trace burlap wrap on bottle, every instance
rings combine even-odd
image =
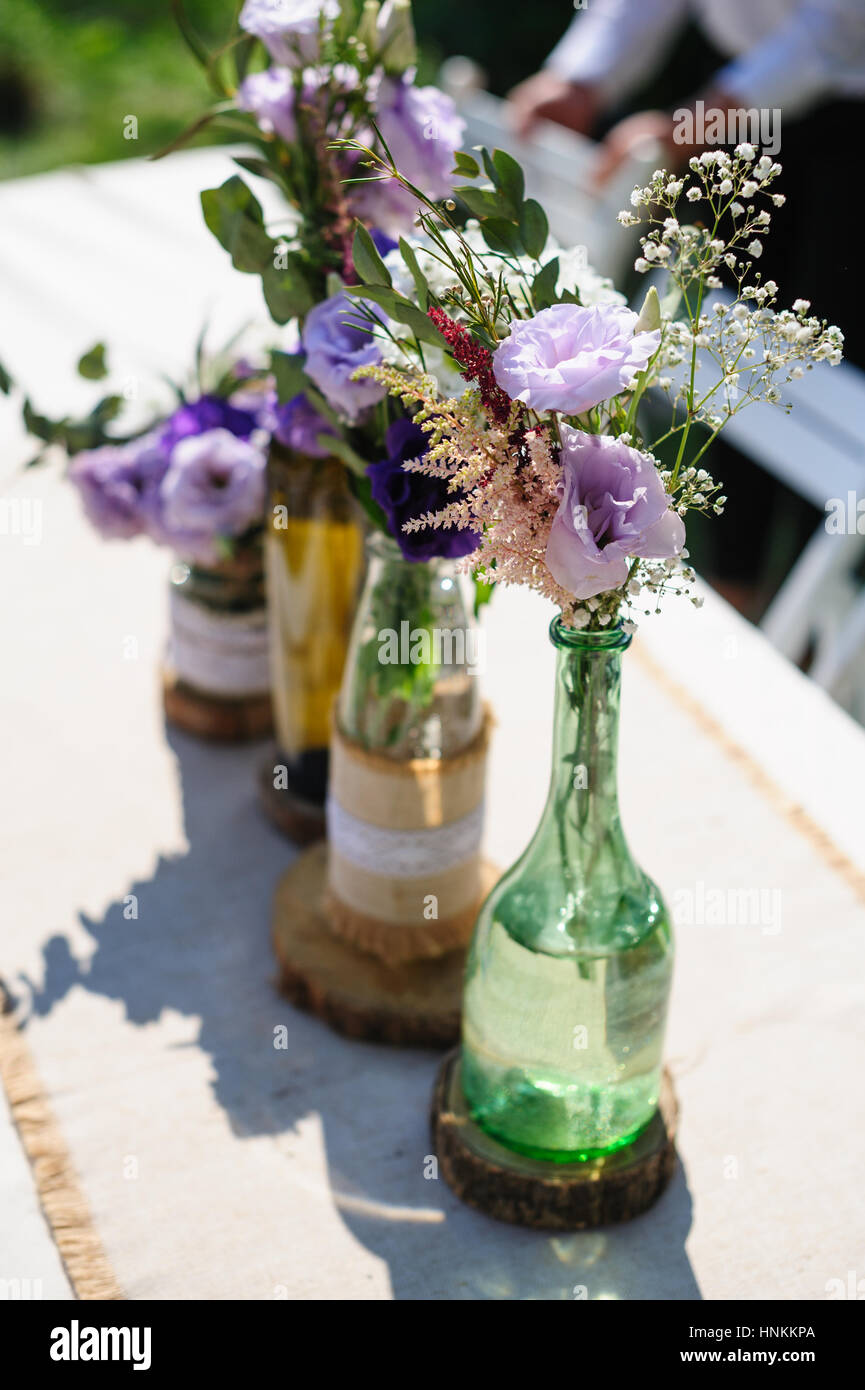
[[[485,889],[481,853],[485,767],[491,717],[485,712],[483,727],[470,745],[454,757],[397,761],[367,750],[334,729],[331,745],[328,815],[329,864],[325,909],[333,933],[392,965],[441,955],[468,942]]]

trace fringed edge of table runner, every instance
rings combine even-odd
[[[58,1249],[75,1296],[80,1300],[107,1301],[124,1299],[93,1222],[92,1214],[82,1191],[58,1123],[51,1108],[27,1042],[11,1011],[9,995],[0,981],[0,1074],[15,1125],[31,1167],[41,1206]]]
[[[840,875],[858,897],[865,902],[865,873],[835,843],[831,837],[760,765],[747,750],[727,733],[720,721],[706,711],[700,702],[672,677],[640,644],[634,646],[636,658],[648,675],[697,725],[708,737],[721,747],[734,763],[742,769],[753,785],[777,812],[806,839],[830,868]]]

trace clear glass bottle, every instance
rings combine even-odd
[[[272,441],[268,464],[269,503],[266,549],[272,692],[279,761],[286,766],[290,791],[305,802],[323,808],[327,789],[329,745],[333,707],[339,690],[363,567],[363,518],[346,482],[344,465],[337,458],[319,459],[295,454]]]
[[[170,571],[170,631],[167,664],[177,682],[185,688],[208,697],[231,699],[255,699],[270,704],[270,690],[262,536],[259,528],[237,543],[231,556],[205,566],[178,556]],[[256,724],[259,736],[268,731],[263,712]]]
[[[375,532],[367,540],[368,564],[366,580],[354,623],[338,707],[341,732],[362,746],[397,760],[450,757],[466,748],[479,732],[483,716],[479,688],[480,634],[465,602],[463,583],[452,560],[436,559],[414,562],[405,558],[394,540]]]
[[[481,909],[468,958],[463,1013],[462,1082],[472,1119],[503,1144],[528,1156],[560,1162],[580,1161],[608,1153],[632,1141],[650,1121],[658,1103],[665,1024],[673,961],[672,927],[658,889],[633,860],[620,825],[616,778],[621,658],[631,639],[620,627],[597,634],[568,629],[558,617],[549,629],[557,654],[553,766],[547,802],[535,835],[519,860],[506,872]]]

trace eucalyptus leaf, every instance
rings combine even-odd
[[[453,172],[462,176],[470,178],[477,178],[480,173],[480,167],[478,163],[471,155],[464,151],[458,151],[455,155],[455,167]]]
[[[109,374],[106,362],[106,348],[104,343],[97,343],[80,357],[77,363],[77,371],[84,378],[90,380],[102,380]]]
[[[379,253],[367,228],[358,222],[354,235],[352,257],[355,270],[364,284],[392,286],[392,278]]]
[[[554,257],[544,265],[534,278],[531,289],[532,297],[536,310],[539,311],[557,302],[556,289],[560,269],[558,257]]]
[[[263,273],[268,267],[273,268],[274,241],[265,230],[261,205],[239,175],[234,175],[218,188],[203,190],[200,196],[205,222],[220,243],[229,253],[236,269],[249,273]]]
[[[502,254],[518,257],[522,254],[523,246],[517,227],[511,222],[502,218],[486,218],[481,224],[481,231],[487,245],[492,251]]]
[[[521,238],[527,254],[537,260],[542,253],[547,242],[549,231],[547,216],[539,203],[533,199],[527,199],[522,203],[519,222]]]
[[[459,197],[470,211],[480,220],[489,217],[506,217],[511,210],[502,195],[495,191],[484,189],[479,189],[472,186],[460,186],[454,189],[455,195]]]
[[[414,248],[401,236],[399,242],[399,247],[402,258],[412,276],[421,310],[425,312],[429,306],[430,294],[428,283],[420,268]]]
[[[305,391],[307,382],[304,372],[304,358],[299,354],[291,354],[275,350],[271,352],[271,362],[276,388],[278,404],[286,404]]]
[[[262,290],[269,312],[276,323],[283,324],[294,318],[303,317],[315,303],[315,297],[306,278],[304,264],[298,256],[290,256],[286,266],[277,269],[271,261],[261,273]]]
[[[496,182],[513,205],[516,210],[520,208],[523,202],[525,194],[525,180],[523,171],[520,165],[510,154],[503,150],[495,149],[492,156],[492,162],[497,176]]]

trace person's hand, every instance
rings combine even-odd
[[[510,118],[515,134],[521,138],[527,138],[541,119],[550,120],[583,134],[588,134],[595,122],[599,108],[599,99],[596,89],[590,84],[569,81],[546,69],[540,71],[518,85],[509,93]]]
[[[672,115],[661,111],[642,111],[627,117],[611,128],[599,147],[592,173],[592,179],[597,187],[603,187],[622,165],[633,159],[643,157],[653,144],[661,147],[666,167],[673,170],[689,151],[686,146],[675,143],[673,136],[674,126]]]

